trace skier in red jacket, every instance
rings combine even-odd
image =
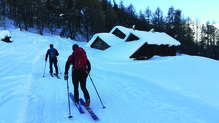
[[[71,64],[73,65],[72,72],[72,80],[74,87],[74,95],[75,101],[78,105],[79,101],[79,92],[78,90],[79,84],[80,82],[80,86],[84,94],[84,97],[86,102],[86,106],[87,108],[90,104],[90,97],[87,89],[86,88],[86,79],[91,69],[91,65],[88,59],[87,58],[86,53],[83,48],[80,47],[76,44],[74,44],[72,48],[73,48],[73,52],[72,55],[69,56],[67,61],[66,63],[65,70],[65,74],[64,79],[67,80],[68,78],[68,71]]]

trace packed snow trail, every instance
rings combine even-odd
[[[205,80],[203,75],[207,75],[204,70],[213,71],[218,70],[219,63],[212,60],[189,56],[163,57],[156,57],[151,60],[145,61],[121,60],[114,59],[113,56],[106,58],[101,55],[105,52],[85,47],[86,43],[80,42],[75,42],[69,39],[63,39],[59,37],[51,36],[42,36],[26,32],[22,32],[17,30],[12,30],[12,37],[14,42],[10,44],[0,42],[0,62],[1,66],[0,71],[0,123],[56,123],[60,122],[67,123],[83,123],[94,122],[88,113],[80,114],[71,101],[71,112],[74,118],[68,119],[67,83],[63,79],[65,63],[68,57],[72,52],[72,44],[77,43],[86,50],[92,65],[91,76],[106,108],[102,110],[102,106],[94,88],[89,78],[87,80],[87,88],[91,97],[91,108],[99,118],[98,122],[105,123],[119,123],[123,122],[130,123],[210,123],[218,123],[219,121],[217,114],[219,114],[218,102],[218,98],[215,96],[219,90],[215,84],[218,79],[212,79],[218,73],[214,72],[209,75],[212,80],[208,82],[214,85],[208,85],[208,89],[217,90],[214,95],[211,90],[203,93],[206,89],[201,87],[199,83],[205,84],[201,79]],[[44,79],[43,74],[45,62],[45,54],[51,42],[60,54],[58,61],[62,74],[60,74],[61,80],[55,77],[51,77],[49,73],[49,65],[48,60]],[[194,72],[201,74],[200,78],[196,78],[197,82],[191,77],[189,72],[201,66],[203,68]],[[71,75],[69,69],[69,86],[70,92],[73,92],[73,86],[71,82]],[[204,63],[210,62],[210,65],[214,64],[214,66],[204,67],[201,61]],[[80,97],[83,98],[83,93],[79,88]],[[191,62],[196,60],[200,62],[199,64]],[[181,71],[174,71],[177,67]],[[207,93],[209,98],[205,101]],[[188,88],[189,83],[193,85]],[[182,80],[182,76],[186,76]],[[196,89],[192,88],[199,87]],[[199,94],[202,96],[197,96]]]
[[[1,114],[2,118],[6,118],[9,120],[6,122],[45,122],[50,119],[53,119],[52,121],[56,121],[61,120],[59,116],[63,117],[65,114],[58,114],[57,117],[55,113],[59,109],[64,109],[62,103],[66,104],[65,103],[63,97],[64,92],[59,92],[64,89],[59,90],[60,84],[61,81],[54,78],[50,78],[47,74],[45,78],[42,78],[43,72],[43,66],[45,62],[45,53],[49,46],[44,44],[46,40],[36,40],[38,36],[30,33],[24,37],[24,35],[20,34],[21,32],[17,31],[15,35],[12,34],[15,39],[14,43],[10,44],[3,44],[6,48],[0,52],[5,55],[1,56],[1,63],[4,64],[2,68],[3,74],[0,76],[6,76],[0,79],[5,83],[1,87],[5,89],[4,93],[1,90],[1,97],[3,97],[1,103],[1,111],[6,111],[10,113],[10,116],[6,116],[9,114]],[[12,105],[12,106],[9,110],[7,104]],[[46,74],[48,72],[48,62],[47,66]],[[59,118],[55,120],[54,117]],[[4,105],[6,107],[4,110]],[[8,47],[5,46],[8,45]]]

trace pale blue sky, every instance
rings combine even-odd
[[[190,17],[194,22],[197,19],[201,22],[207,23],[205,22],[210,21],[210,23],[213,23],[213,20],[215,23],[219,23],[219,0],[123,0],[123,3],[126,7],[130,5],[131,2],[134,6],[136,10],[136,12],[139,12],[140,9],[144,12],[149,5],[149,7],[153,13],[157,8],[159,6],[165,16],[167,16],[168,10],[172,5],[176,11],[177,8],[178,10],[179,8],[182,12],[182,16],[183,14],[184,18]],[[118,5],[120,4],[121,0],[115,0]],[[112,0],[111,0],[112,2],[114,1]]]

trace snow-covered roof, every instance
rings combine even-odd
[[[96,33],[88,43],[87,46],[91,46],[94,41],[95,41],[97,37],[101,38],[102,40],[110,46],[112,46],[119,43],[124,42],[124,41],[125,40],[121,39],[113,34],[107,33],[97,33],[97,35]]]
[[[113,46],[114,47],[110,47],[101,54],[103,56],[101,57],[110,58],[112,56],[117,59],[129,59],[130,56],[140,47],[146,42],[144,41],[134,41],[132,42],[122,42],[118,44]]]
[[[130,31],[130,35],[131,33],[133,34],[139,38],[141,38],[138,40],[145,41],[149,44],[155,44],[160,45],[165,44],[163,45],[168,45],[172,46],[173,45],[175,46],[180,45],[180,41],[179,43],[178,41],[167,34],[163,32],[154,32],[148,31],[150,32],[143,31],[134,30]],[[129,37],[127,36],[126,36],[125,40]]]
[[[180,42],[179,42],[167,34],[163,32],[159,33],[161,32],[146,31],[132,30],[134,29],[124,27],[122,26],[116,26],[110,31],[111,35],[116,29],[118,29],[126,35],[125,39],[123,40],[127,40],[127,39],[131,33],[138,37],[139,39],[140,40],[145,41],[149,44],[154,44],[161,45],[161,44],[168,45],[172,45],[170,46],[174,45],[175,46],[180,45]]]
[[[121,26],[116,26],[108,33],[112,33],[111,34],[117,29],[118,29],[122,32],[127,36],[130,32],[131,30],[132,32],[132,29]]]
[[[0,39],[4,39],[6,36],[9,37],[10,37],[10,32],[7,30],[1,30],[0,33]]]

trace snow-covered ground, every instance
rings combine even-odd
[[[138,61],[123,57],[119,58],[117,54],[121,53],[119,47],[112,50],[104,51],[100,51],[86,46],[86,43],[73,41],[69,39],[65,39],[55,36],[41,36],[37,34],[12,29],[10,30],[13,43],[8,44],[0,41],[0,123],[83,123],[94,122],[88,113],[80,114],[71,101],[71,111],[73,118],[69,119],[67,89],[67,83],[63,78],[65,63],[68,57],[72,52],[72,44],[77,43],[86,50],[92,65],[92,69],[90,74],[94,82],[102,100],[106,108],[102,110],[102,106],[90,79],[87,79],[87,87],[91,97],[91,107],[95,113],[99,118],[99,123],[219,123],[219,83],[218,79],[219,61],[201,57],[185,55],[181,55],[169,57],[160,57],[156,56],[149,60],[144,60]],[[43,78],[45,63],[45,55],[50,43],[59,51],[58,62],[61,80],[49,75],[49,63],[46,64],[45,77]],[[73,86],[69,78],[70,91],[73,92]],[[80,92],[80,97],[84,98],[82,92],[79,88]]]

